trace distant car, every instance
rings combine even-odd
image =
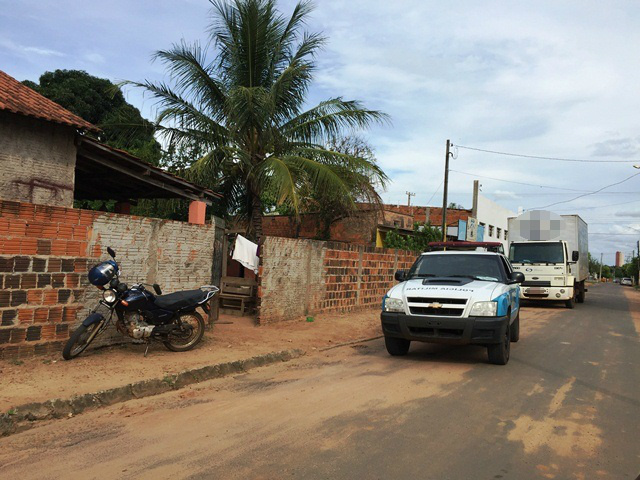
[[[633,285],[633,281],[632,279],[628,277],[624,277],[620,282],[620,285],[626,285],[631,286]]]
[[[618,278],[614,278],[613,283],[620,283],[620,279]]]

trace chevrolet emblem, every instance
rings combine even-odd
[[[429,306],[432,308],[438,309],[443,307],[443,305],[439,303],[435,302],[436,303],[431,303]]]

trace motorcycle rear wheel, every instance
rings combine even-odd
[[[163,342],[166,348],[172,351],[179,352],[188,351],[195,347],[201,340],[204,334],[205,326],[204,320],[200,314],[195,311],[190,313],[186,313],[180,316],[180,320],[183,326],[175,329],[171,331]]]
[[[96,330],[100,327],[99,323],[94,323],[88,326],[86,326],[81,323],[68,340],[63,350],[62,355],[65,360],[70,360],[78,356],[86,349],[96,336]]]

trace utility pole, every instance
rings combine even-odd
[[[640,285],[640,240],[638,240],[637,243],[638,258],[637,262],[638,268],[638,273],[636,281],[636,285]]]
[[[443,205],[442,212],[442,219],[443,241],[446,241],[447,237],[447,223],[446,219],[447,215],[448,189],[449,160],[450,156],[450,140],[447,138],[446,145],[445,165],[444,180]]]
[[[407,204],[410,208],[411,204],[411,197],[417,195],[413,192],[406,191],[406,193],[408,197],[408,204]]]
[[[478,203],[478,197],[480,189],[480,187],[479,180],[474,180],[473,185],[473,194],[472,213],[472,217],[477,219]]]
[[[599,281],[602,281],[602,275],[603,257],[603,253],[601,253],[600,266]]]

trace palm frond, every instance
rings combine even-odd
[[[365,109],[359,101],[345,101],[340,98],[335,98],[320,103],[319,105],[301,114],[285,123],[281,127],[285,135],[298,140],[319,143],[325,143],[332,138],[338,137],[347,129],[355,130],[368,128],[373,123],[384,123],[389,121],[388,115],[378,111]]]

